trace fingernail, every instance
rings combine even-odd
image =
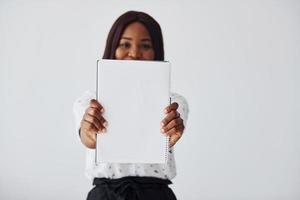
[[[161,131],[163,133],[166,131],[162,128]]]
[[[105,121],[103,124],[104,127],[107,127],[108,125],[109,124]]]
[[[102,114],[104,112],[104,108],[102,108],[101,110]]]
[[[107,130],[105,129],[107,128],[103,128],[102,131],[104,133],[106,133]]]
[[[169,111],[166,109],[163,111],[166,113]]]
[[[161,126],[164,126],[164,122],[161,122]]]

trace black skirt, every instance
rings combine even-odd
[[[122,177],[124,178],[115,179],[99,178],[95,178],[93,182],[94,188],[88,193],[87,200],[176,200],[176,197],[172,190],[167,186],[173,183],[169,180],[152,177]]]

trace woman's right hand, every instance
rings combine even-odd
[[[81,122],[80,133],[81,140],[84,145],[89,148],[94,149],[96,148],[96,134],[99,133],[105,133],[106,131],[107,123],[105,119],[104,119],[102,115],[104,111],[104,110],[103,106],[97,101],[98,100],[92,99],[89,106],[86,110],[82,120]]]

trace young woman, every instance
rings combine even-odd
[[[87,148],[86,173],[87,177],[93,180],[94,187],[88,194],[87,200],[122,200],[131,200],[135,199],[144,200],[173,200],[177,198],[168,186],[171,182],[170,180],[175,177],[176,173],[175,163],[173,151],[174,145],[182,136],[187,118],[188,112],[188,105],[184,98],[177,94],[173,93],[171,95],[172,105],[166,105],[164,112],[166,116],[161,122],[161,132],[166,135],[170,136],[170,149],[167,164],[146,164],[132,163],[128,164],[116,163],[108,163],[95,165],[94,161],[95,156],[96,134],[103,134],[110,125],[102,115],[105,110],[102,106],[95,98],[95,92],[86,91],[84,95],[75,101],[74,106],[74,110],[77,127],[79,131],[81,141]],[[135,60],[153,60],[164,61],[164,56],[163,39],[161,29],[158,23],[150,16],[144,12],[129,11],[120,16],[113,25],[109,33],[103,58],[104,59]]]

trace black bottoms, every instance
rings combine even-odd
[[[125,177],[117,179],[95,178],[92,184],[96,186],[88,193],[87,200],[177,200],[172,190],[167,186],[173,183],[169,180],[151,177]]]

